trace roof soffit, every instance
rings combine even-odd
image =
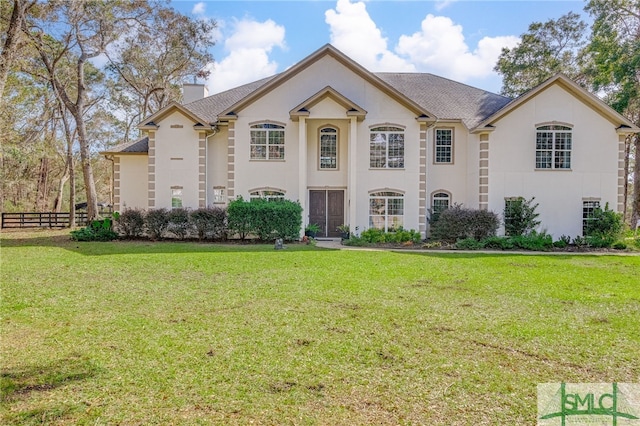
[[[330,56],[338,62],[411,111],[417,116],[421,117],[425,116],[435,118],[435,115],[427,111],[415,102],[404,95],[394,88],[331,45],[327,44],[298,63],[275,77],[269,82],[225,110],[219,116],[221,120],[226,116],[231,115],[235,116],[241,110],[256,100],[278,87],[305,70],[322,58],[326,56]]]

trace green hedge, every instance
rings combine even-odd
[[[249,201],[239,198],[230,202],[227,208],[229,234],[238,235],[242,240],[252,235],[263,241],[268,241],[278,238],[291,241],[299,238],[302,225],[302,209],[299,203],[287,200],[272,200],[256,199]]]

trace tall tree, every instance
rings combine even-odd
[[[203,19],[193,19],[181,14],[170,8],[157,6],[139,27],[134,28],[118,42],[114,48],[107,52],[110,63],[107,69],[116,75],[114,86],[116,94],[113,100],[129,113],[129,127],[146,116],[164,107],[169,103],[180,98],[180,85],[184,80],[198,77],[206,78],[209,73],[205,66],[214,60],[209,50],[213,45],[212,32],[216,25],[215,22]]]
[[[590,42],[587,50],[590,55],[589,70],[592,75],[595,88],[606,93],[606,101],[619,112],[625,115],[637,125],[640,125],[640,0],[590,0],[585,9],[594,19]],[[640,220],[640,136],[636,135],[627,139],[628,148],[627,165],[633,156],[633,170],[628,166],[628,171],[633,180],[633,193],[631,205],[631,224],[634,228]]]
[[[26,20],[23,26],[24,30],[30,37],[48,74],[51,85],[65,107],[73,117],[77,133],[87,204],[88,218],[95,218],[98,214],[96,189],[91,160],[91,148],[87,133],[85,117],[88,99],[93,88],[88,84],[87,71],[89,61],[103,55],[109,47],[123,34],[127,33],[137,20],[149,11],[146,3],[117,0],[108,0],[76,2],[51,0],[47,5],[49,9],[44,19]],[[73,64],[75,71],[73,83],[72,93],[61,77],[61,64],[66,63]]]
[[[14,0],[11,14],[8,23],[6,24],[7,32],[3,34],[4,42],[3,48],[0,54],[0,106],[3,102],[3,94],[9,72],[14,62],[15,56],[18,50],[22,33],[21,29],[25,18],[25,14],[37,3],[37,0],[28,1],[24,0]],[[5,17],[4,10],[10,3],[5,3],[0,4],[0,10]]]
[[[555,20],[550,20],[544,23],[535,22],[530,25],[527,32],[521,35],[521,42],[513,48],[503,48],[494,70],[503,76],[503,86],[501,92],[504,96],[516,97],[558,73],[563,73],[581,84],[586,85],[585,78],[581,71],[580,62],[580,51],[586,42],[584,33],[587,26],[576,13],[571,12]]]

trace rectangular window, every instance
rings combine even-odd
[[[250,136],[251,140],[250,145],[250,158],[253,160],[283,160],[285,151],[284,140],[284,127],[279,125],[265,123],[251,126]]]
[[[435,163],[442,164],[453,164],[453,129],[435,129],[435,145],[434,143],[435,154],[434,155]]]
[[[370,139],[370,168],[404,168],[404,129],[390,126],[371,128]]]
[[[377,192],[370,195],[369,227],[372,228],[382,229],[386,232],[393,232],[403,227],[404,205],[404,201],[403,194],[394,192]]]
[[[557,125],[549,125],[547,126],[541,126],[537,128],[536,139],[536,169],[571,169],[572,134],[572,130],[570,127]]]
[[[181,208],[183,207],[183,192],[182,188],[172,188],[171,191],[171,207],[172,209]]]
[[[215,204],[224,204],[226,201],[225,192],[225,188],[223,187],[214,187],[213,190],[213,198],[212,202]]]
[[[593,219],[594,210],[600,207],[600,202],[596,200],[592,200],[588,201],[583,201],[583,211],[582,215],[583,223],[582,230],[583,228],[583,235],[586,235],[587,226],[589,221]]]

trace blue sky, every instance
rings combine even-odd
[[[500,92],[501,79],[492,69],[502,47],[513,47],[532,22],[556,19],[570,11],[582,14],[588,22],[588,16],[583,13],[584,1],[482,1],[464,0],[420,1],[416,0],[396,1],[375,0],[221,1],[216,0],[194,1],[173,0],[172,6],[185,14],[200,18],[213,19],[219,24],[213,39],[217,40],[213,52],[215,58],[208,84],[210,93],[215,93],[283,71],[327,43],[331,43],[336,47],[368,69],[375,72],[428,72],[494,92]]]

